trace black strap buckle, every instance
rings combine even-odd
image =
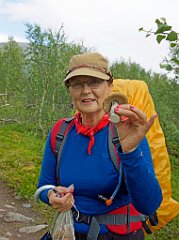
[[[112,140],[112,141],[115,146],[120,145],[119,138],[118,137],[114,137]]]
[[[142,226],[146,232],[148,234],[152,234],[152,231],[148,225],[145,221],[142,221]]]
[[[149,220],[152,226],[157,226],[158,224],[158,219],[156,211],[154,214],[149,216]]]
[[[64,137],[64,136],[58,133],[56,136],[56,140],[58,141],[62,141]]]
[[[64,136],[59,133],[56,135],[56,141],[55,152],[58,157],[59,150],[61,145],[64,138]]]
[[[90,224],[92,219],[92,216],[87,216],[78,212],[77,211],[73,209],[72,211],[73,217],[76,222],[81,223]]]

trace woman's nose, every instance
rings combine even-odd
[[[91,92],[91,88],[89,87],[88,83],[84,83],[83,85],[82,92],[84,93],[88,92],[86,93]]]

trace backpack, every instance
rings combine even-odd
[[[150,147],[155,173],[160,185],[162,190],[163,200],[160,206],[157,210],[158,224],[157,226],[151,226],[150,221],[148,223],[153,232],[161,228],[169,222],[179,214],[179,203],[172,198],[171,175],[171,167],[170,160],[166,145],[165,137],[162,129],[160,125],[159,118],[156,118],[154,123],[148,132],[146,136]],[[140,80],[118,79],[113,80],[113,92],[120,92],[124,94],[128,97],[128,103],[133,105],[137,107],[145,112],[149,119],[154,112],[155,114],[155,107],[154,102],[150,93],[147,85],[144,81]]]
[[[52,130],[51,137],[51,146],[54,153],[57,159],[56,170],[56,179],[58,186],[59,184],[59,177],[60,159],[66,139],[70,130],[74,124],[74,117],[70,118],[60,119],[54,126]],[[115,197],[120,187],[121,183],[123,177],[122,166],[119,162],[119,158],[117,153],[116,148],[120,146],[120,143],[117,131],[117,129],[114,123],[110,122],[109,124],[108,133],[108,144],[109,154],[116,171],[119,173],[119,178],[118,183],[114,192],[112,196],[112,200]],[[152,232],[146,221],[148,218],[150,223],[153,226],[157,226],[158,222],[157,215],[155,212],[153,215],[147,216],[142,217],[144,218],[139,217],[140,221],[142,221],[142,225],[147,234],[151,234]],[[103,196],[101,195],[97,196],[101,199],[105,201],[106,205],[111,204],[110,199],[107,199]],[[132,210],[130,209],[128,210],[130,211],[128,212],[133,211],[133,207],[130,203],[129,209],[130,207],[131,209],[132,206]],[[136,217],[135,222],[137,222],[137,218]],[[141,213],[140,216],[142,215]]]

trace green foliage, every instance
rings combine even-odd
[[[165,39],[165,36],[163,35],[157,35],[156,39],[159,44],[163,39]]]
[[[13,39],[12,36],[7,43],[3,48],[0,48],[0,63],[1,75],[0,88],[2,92],[4,92],[8,91],[9,96],[10,95],[14,95],[21,90],[21,85],[23,81],[24,77],[23,70],[24,62],[24,58],[22,50]]]
[[[68,116],[72,114],[70,107],[70,100],[68,94],[64,85],[63,80],[65,76],[67,66],[70,59],[72,55],[79,53],[85,50],[84,46],[65,42],[67,41],[62,27],[60,29],[57,33],[53,33],[50,29],[47,31],[42,31],[39,25],[35,25],[27,24],[27,32],[26,30],[27,37],[30,43],[27,49],[26,54],[27,87],[26,90],[26,106],[31,106],[34,111],[30,111],[31,115],[28,117],[34,122],[36,122],[36,128],[41,130],[44,135],[45,135],[47,131],[52,125],[54,121],[68,113]]]
[[[24,88],[24,78],[25,78],[23,70],[24,68],[24,57],[22,49],[21,49],[13,39],[14,38],[9,38],[9,42],[2,48],[0,48],[0,103],[0,108],[1,122],[8,114],[8,118],[7,121],[11,121],[13,118],[13,121],[17,122],[20,117],[22,108],[23,96],[22,92]]]
[[[165,18],[161,18],[160,20],[158,19],[155,20],[155,24],[156,23],[158,28],[157,29],[155,33],[156,35],[159,34],[164,33],[171,30],[173,28],[171,26],[167,25],[166,20]]]
[[[168,224],[161,229],[157,231],[151,235],[148,235],[146,238],[146,240],[178,240],[179,238],[179,216],[177,217]]]
[[[158,19],[154,20],[157,25],[157,29],[154,33],[152,30],[147,31],[142,28],[144,27],[139,28],[139,32],[140,31],[146,32],[146,37],[149,37],[150,35],[154,35],[156,36],[156,40],[159,44],[164,40],[168,41],[170,46],[170,49],[169,58],[165,58],[161,64],[160,63],[160,67],[170,72],[174,73],[175,79],[177,82],[179,79],[179,40],[178,42],[179,37],[179,33],[178,33],[172,29],[172,26],[169,26],[167,23],[165,18],[160,18],[160,20]]]
[[[10,125],[2,128],[0,130],[0,178],[8,182],[8,186],[13,188],[20,194],[25,198],[32,198],[36,188],[37,184],[37,180],[39,175],[42,155],[44,146],[44,139],[37,138],[35,135],[31,136],[24,132],[19,132],[15,131],[14,127]]]
[[[143,68],[138,64],[129,60],[128,62],[123,59],[122,59],[119,61],[113,62],[110,68],[112,73],[113,73],[114,77],[114,79],[131,79],[146,80],[151,78],[151,73],[150,71],[146,72],[144,68]]]
[[[45,136],[55,121],[61,117],[73,115],[74,111],[70,107],[70,101],[68,92],[64,86],[63,81],[68,63],[72,55],[88,50],[83,45],[71,43],[67,43],[66,37],[62,26],[59,31],[55,33],[50,30],[43,30],[37,25],[26,24],[27,28],[26,32],[29,43],[28,47],[23,51],[12,38],[9,41],[4,47],[0,49],[0,67],[2,74],[0,83],[2,91],[2,96],[0,96],[0,106],[1,122],[5,124],[17,122],[19,125],[28,127],[30,132],[42,133]],[[115,78],[132,79],[140,79],[146,81],[155,100],[157,111],[161,120],[162,126],[169,142],[178,141],[178,130],[176,117],[178,113],[176,104],[178,97],[178,84],[173,81],[168,82],[168,78],[153,74],[150,71],[146,72],[140,65],[130,61],[126,62],[122,60],[112,64],[111,69]],[[166,98],[165,103],[160,100]],[[171,119],[169,125],[167,117]]]
[[[49,129],[56,120],[67,115],[69,116],[73,114],[73,110],[69,107],[71,106],[68,92],[65,87],[63,81],[68,63],[72,55],[83,52],[87,50],[82,44],[67,43],[67,42],[62,26],[58,32],[54,33],[50,30],[42,30],[40,26],[28,24],[26,24],[27,29],[26,33],[29,43],[24,52],[11,38],[9,41],[4,47],[0,49],[0,68],[2,72],[0,84],[2,85],[2,92],[0,98],[0,112],[2,115],[1,121],[3,124],[15,122],[30,125],[37,133],[41,133],[45,136]]]

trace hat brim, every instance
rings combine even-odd
[[[75,69],[68,74],[64,80],[64,82],[65,82],[71,78],[77,76],[90,76],[98,78],[104,80],[109,80],[110,78],[110,76],[108,74],[98,71],[94,69],[86,68],[85,67],[83,68]]]

